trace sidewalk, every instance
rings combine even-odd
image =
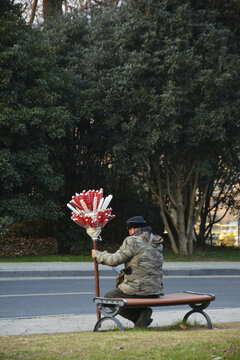
[[[96,314],[86,314],[82,315],[67,315],[47,316],[27,318],[4,319],[0,319],[0,336],[37,334],[50,333],[64,333],[68,332],[93,331],[97,319]],[[150,327],[165,326],[174,324],[182,320],[184,316],[190,309],[187,305],[185,310],[180,309],[170,310],[167,308],[163,311],[153,311],[153,321]],[[214,324],[226,322],[233,322],[240,321],[240,308],[229,309],[211,309],[211,306],[204,311],[211,317],[214,329]],[[200,324],[206,325],[206,321],[202,315],[197,315],[193,314],[188,320],[193,323],[195,319]],[[121,317],[117,316],[125,328],[133,328],[133,323]],[[110,321],[107,325],[112,326],[113,322]]]
[[[94,266],[93,262],[46,262],[18,263],[10,262],[4,263],[0,263],[0,278],[17,277],[40,277],[69,276],[91,276],[94,272]],[[164,262],[163,267],[163,272],[164,276],[196,276],[219,275],[240,275],[240,261],[238,262]],[[115,274],[110,266],[103,265],[99,265],[99,276],[114,276]]]

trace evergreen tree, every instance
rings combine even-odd
[[[92,45],[92,30],[88,17],[82,14],[77,13],[70,16],[64,16],[44,26],[44,32],[50,43],[56,50],[58,66],[65,70],[70,84],[63,97],[63,103],[72,114],[73,120],[67,129],[67,135],[62,141],[62,146],[58,154],[61,161],[64,178],[64,184],[61,194],[62,209],[66,215],[65,220],[58,224],[58,228],[65,240],[71,236],[70,242],[84,236],[85,231],[72,227],[68,220],[70,214],[66,204],[74,193],[86,189],[98,189],[103,188],[106,194],[110,193],[114,195],[112,206],[116,215],[115,221],[110,224],[104,236],[106,243],[113,239],[115,243],[121,242],[126,233],[125,221],[138,209],[143,212],[142,199],[146,200],[147,196],[142,190],[141,197],[136,190],[136,185],[131,183],[125,171],[118,172],[118,165],[112,154],[113,145],[112,130],[103,122],[104,104],[102,95],[95,86],[95,76],[92,72],[92,59],[88,57],[88,50]],[[151,217],[155,211],[149,209]],[[123,189],[129,194],[126,198]]]
[[[239,72],[240,68],[239,45],[236,35],[222,23],[220,13],[211,7],[211,1],[156,1],[128,0],[122,7],[104,11],[98,10],[92,20],[92,46],[89,50],[88,57],[91,63],[94,92],[101,101],[96,105],[105,124],[111,129],[114,144],[113,151],[116,162],[121,163],[123,171],[128,171],[129,177],[141,178],[151,191],[160,208],[160,213],[169,236],[173,250],[182,254],[193,253],[193,230],[200,213],[209,188],[209,184],[214,178],[217,165],[223,162],[230,169],[233,161],[237,161],[239,150]]]
[[[1,75],[0,86],[0,168],[1,175],[0,182],[0,215],[3,221],[13,222],[20,221],[34,220],[36,224],[44,219],[48,221],[56,220],[62,215],[58,200],[58,192],[63,182],[63,175],[59,170],[59,159],[57,154],[62,138],[65,134],[66,125],[71,119],[70,114],[62,104],[62,96],[65,86],[64,74],[57,69],[55,55],[48,43],[44,38],[41,31],[28,27],[22,19],[19,6],[8,0],[3,0],[0,16],[0,71]]]

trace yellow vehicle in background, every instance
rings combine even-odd
[[[237,222],[232,222],[234,223],[224,224],[220,224],[221,229],[219,234],[218,237],[218,242],[219,246],[238,246],[238,227]]]
[[[238,223],[236,222],[230,222],[232,223],[225,224],[217,223],[213,225],[211,233],[211,238],[207,239],[206,243],[210,245],[219,246],[236,246],[236,247],[240,246],[240,240],[238,240]],[[196,230],[199,231],[199,224],[196,225]]]

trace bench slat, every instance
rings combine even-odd
[[[209,294],[195,294],[182,292],[182,293],[171,294],[165,295],[159,298],[141,298],[143,299],[127,298],[125,299],[126,303],[126,306],[131,307],[144,305],[145,306],[152,306],[150,307],[159,306],[174,305],[198,303],[209,302],[214,300],[214,296]]]
[[[212,302],[215,298],[215,296],[210,294],[200,294],[192,292],[180,292],[182,293],[168,294],[163,296],[159,298],[126,298],[122,299],[118,298],[113,298],[109,299],[105,298],[95,298],[95,302],[99,302],[107,305],[108,301],[112,302],[121,300],[125,302],[119,306],[130,307],[136,307],[147,306],[151,307],[158,306],[166,306],[175,305],[194,304]]]

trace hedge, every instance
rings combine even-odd
[[[58,254],[58,247],[57,240],[53,237],[40,238],[26,237],[2,237],[0,240],[0,257],[15,257],[34,256],[38,256],[53,255]]]

